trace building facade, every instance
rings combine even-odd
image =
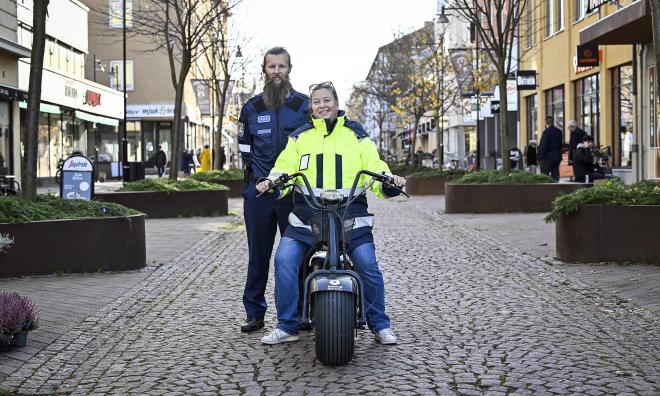
[[[655,72],[653,64],[641,69],[642,51],[649,60],[648,43],[651,39],[650,14],[646,0],[620,1],[615,4],[582,0],[532,0],[525,11],[521,30],[520,69],[537,72],[537,90],[521,91],[520,141],[526,144],[541,138],[545,116],[553,116],[556,126],[563,130],[565,142],[569,140],[568,121],[574,119],[586,131],[594,137],[596,143],[609,158],[614,174],[629,183],[644,178],[660,178],[660,168],[655,174],[653,151],[658,149],[648,144],[640,149],[640,142],[652,140],[648,132],[658,125],[653,116],[643,120],[640,116],[642,109],[654,100],[654,92],[645,92],[652,97],[644,101],[641,94]],[[637,44],[627,38],[615,40],[610,35],[617,29],[613,23],[621,12],[627,12],[634,8],[639,15],[632,23],[643,33]],[[578,65],[578,45],[595,44],[598,48],[593,58],[598,58],[598,66],[584,67]],[[583,32],[593,31],[597,25],[600,32],[587,39]],[[601,3],[591,10],[587,6]]]

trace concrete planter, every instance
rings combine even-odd
[[[148,218],[168,218],[202,216],[216,216],[228,214],[228,190],[193,190],[189,191],[161,192],[107,192],[95,194],[95,200],[100,201],[117,203],[129,208],[137,210],[146,214]]]
[[[130,270],[144,267],[146,263],[145,232],[144,214],[125,217],[115,217],[69,220],[38,221],[25,223],[0,223],[0,232],[11,236],[14,240],[13,246],[9,247],[0,264],[0,277],[7,277],[44,274],[51,274],[57,272],[88,272]]]
[[[660,242],[658,238],[658,224],[660,224],[660,206],[592,205],[581,205],[577,211],[567,215],[561,214],[556,223],[556,242],[557,256],[560,260],[568,262],[624,262],[653,263],[660,264]]]
[[[410,178],[406,178],[406,192],[411,195],[440,195],[445,194],[445,183],[454,180],[461,176],[451,176],[447,177]]]
[[[229,198],[240,198],[245,187],[245,182],[241,179],[213,179],[209,181],[210,183],[219,184],[223,185],[229,188],[228,195]]]
[[[568,183],[522,184],[518,185],[510,184],[459,184],[447,183],[445,187],[445,213],[503,213],[526,212],[550,212],[552,202],[560,193],[569,194],[580,188],[591,186],[591,184]]]

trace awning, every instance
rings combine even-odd
[[[12,54],[20,58],[27,58],[31,57],[31,50],[20,45],[7,40],[0,37],[0,49]]]
[[[117,127],[119,124],[119,120],[100,116],[87,113],[82,111],[76,110],[75,113],[76,118],[87,121]]]
[[[53,114],[61,114],[60,108],[57,106],[45,103],[40,103],[40,112],[48,113]],[[27,109],[27,102],[23,101],[19,101],[19,107],[23,109]]]
[[[651,22],[651,15],[650,8],[646,0],[639,0],[601,19],[595,23],[579,31],[580,44],[615,45],[638,44],[649,43],[653,41]]]

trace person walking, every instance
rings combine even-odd
[[[163,151],[162,145],[158,145],[158,149],[156,153],[154,163],[157,169],[158,174],[158,178],[161,178],[163,176],[167,162],[167,155],[164,150]]]
[[[243,299],[246,315],[246,322],[241,327],[241,332],[252,332],[263,328],[267,304],[264,295],[268,279],[269,265],[277,229],[283,234],[288,224],[288,217],[293,207],[292,194],[277,201],[272,194],[257,197],[256,183],[262,178],[267,177],[281,151],[285,148],[290,134],[308,120],[309,98],[292,88],[289,76],[292,67],[290,54],[282,47],[273,47],[266,52],[263,59],[262,68],[265,78],[263,92],[248,100],[240,111],[238,141],[244,167],[244,179],[246,184],[242,194],[244,201],[244,215],[248,242],[249,258]]]
[[[555,180],[559,180],[559,166],[561,162],[562,155],[561,151],[562,147],[562,132],[558,128],[554,126],[554,121],[552,116],[547,116],[545,122],[546,129],[543,132],[538,149],[538,158],[540,162],[541,173],[551,175]]]
[[[199,156],[199,160],[201,165],[200,170],[200,172],[209,172],[211,169],[211,154],[208,143],[207,145],[204,145],[204,147],[201,151]]]
[[[573,156],[576,150],[578,145],[583,143],[583,138],[588,135],[583,129],[579,128],[576,120],[571,120],[568,125],[570,133],[569,145],[568,158],[568,164],[573,166]]]

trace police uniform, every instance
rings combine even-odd
[[[286,147],[288,136],[308,119],[309,97],[291,89],[284,104],[276,109],[267,108],[262,93],[250,99],[242,108],[239,120],[238,142],[245,170],[246,185],[242,195],[244,200],[244,216],[248,240],[249,258],[247,277],[243,298],[244,305],[248,319],[263,320],[267,307],[264,295],[268,278],[269,264],[278,225],[282,235],[287,227],[287,219],[292,207],[292,196],[277,200],[269,193],[257,198],[256,183],[259,179],[267,176],[281,151]],[[257,330],[253,327],[243,331]]]

